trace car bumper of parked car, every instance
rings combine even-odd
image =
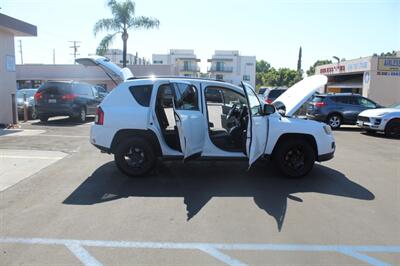
[[[364,129],[378,131],[382,131],[384,130],[384,126],[380,120],[374,119],[370,119],[373,121],[369,121],[369,122],[357,120],[356,125],[361,128]]]
[[[80,111],[80,107],[73,105],[74,106],[69,105],[53,107],[43,106],[37,105],[36,108],[37,114],[40,116],[50,116],[48,117],[55,116],[78,116]]]

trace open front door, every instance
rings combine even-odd
[[[252,87],[249,84],[241,82],[248,102],[249,110],[249,120],[247,129],[246,152],[247,156],[249,159],[249,167],[261,156],[263,155],[266,147],[268,136],[268,117],[262,116],[262,106],[257,96]]]
[[[180,82],[178,83],[171,83],[171,86],[174,88],[175,96],[173,104],[175,121],[178,132],[181,150],[185,159],[201,154],[203,149],[206,131],[205,124],[205,119],[203,114],[200,110],[200,104],[199,97],[201,97],[197,88],[193,84]]]

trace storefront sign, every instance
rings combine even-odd
[[[400,71],[379,71],[378,70],[377,75],[386,76],[396,76],[400,77]]]
[[[320,70],[320,74],[328,74],[341,73],[346,71],[345,66],[346,65],[335,65],[333,66],[328,67],[324,68],[321,68]]]
[[[360,61],[362,62],[350,63],[346,65],[347,69],[347,72],[354,72],[361,71],[365,71],[370,69],[369,61]]]
[[[383,71],[400,71],[400,58],[379,58],[378,63],[378,70]]]

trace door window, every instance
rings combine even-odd
[[[246,84],[244,85],[247,95],[248,95],[249,105],[251,112],[252,116],[256,116],[261,115],[261,105],[257,96],[253,90],[250,85]]]
[[[170,84],[172,85],[175,91],[175,100],[174,102],[176,111],[177,110],[199,110],[198,97],[198,92],[195,86],[191,85],[192,84],[180,83],[174,83]]]
[[[376,108],[376,104],[369,100],[365,98],[361,97],[359,97],[359,103],[362,107],[369,108]]]

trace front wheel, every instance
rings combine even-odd
[[[299,178],[304,176],[309,173],[312,169],[315,162],[315,153],[313,148],[310,143],[305,140],[299,139],[297,140],[293,139],[291,140],[286,140],[280,143],[273,155],[273,159],[282,173],[289,177],[294,178]]]
[[[385,136],[391,138],[400,138],[400,120],[393,120],[395,121],[391,121],[386,125],[385,132]]]
[[[153,149],[151,144],[144,139],[138,138],[130,138],[122,141],[117,145],[114,156],[115,161],[118,168],[124,173],[132,177],[138,177],[143,176],[150,172],[153,168],[156,161],[156,157]]]

